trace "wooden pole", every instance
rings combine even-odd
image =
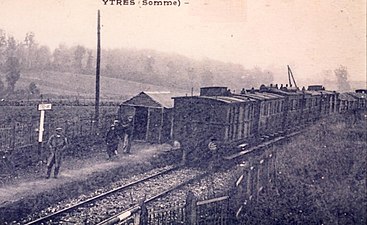
[[[197,222],[197,217],[196,213],[197,207],[197,199],[193,192],[189,191],[188,192],[186,195],[185,210],[185,224],[190,225],[195,225]]]
[[[95,117],[96,125],[98,128],[99,124],[99,106],[100,88],[100,50],[101,46],[100,41],[100,12],[98,9],[97,24],[97,50],[96,69],[96,84],[95,103]]]

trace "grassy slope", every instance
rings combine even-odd
[[[365,224],[367,219],[366,213],[367,205],[366,186],[367,128],[366,117],[354,124],[354,114],[334,115],[324,121],[324,125],[320,123],[310,127],[305,133],[293,139],[290,143],[280,147],[277,152],[277,191],[272,192],[272,195],[265,197],[258,202],[244,220],[244,224]]]
[[[93,98],[95,91],[95,77],[90,75],[67,73],[48,71],[44,71],[40,72],[23,72],[20,79],[15,86],[18,88],[26,88],[31,82],[35,82],[43,94],[68,95],[80,96]],[[181,93],[185,93],[185,91],[171,87],[167,87],[141,83],[114,78],[105,77],[102,74],[101,79],[101,98],[126,98],[137,94],[142,91],[168,91]],[[186,91],[187,94],[190,91]]]
[[[303,200],[307,202],[313,201],[308,206],[314,210],[307,215],[300,212],[294,212],[294,216],[301,220],[309,222],[323,221],[329,224],[365,224],[366,220],[364,213],[366,210],[366,160],[367,139],[366,120],[361,120],[354,124],[354,115],[338,115],[325,121],[324,125],[313,126],[307,133],[288,145],[278,156],[278,170],[283,175],[281,184],[299,188],[299,194],[305,198],[295,202],[293,209],[298,208],[301,210],[305,206]],[[290,193],[284,192],[285,196]],[[310,218],[311,214],[314,218]]]

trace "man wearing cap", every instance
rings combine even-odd
[[[53,135],[49,138],[48,143],[49,149],[50,147],[51,154],[48,160],[47,167],[47,179],[50,178],[52,168],[53,168],[54,165],[54,178],[57,178],[59,171],[61,163],[62,157],[62,152],[64,151],[68,144],[67,138],[62,134],[62,128],[58,127],[57,129],[56,127],[56,134]]]
[[[118,132],[116,129],[116,128],[115,124],[112,124],[106,136],[107,152],[109,159],[111,159],[115,156],[117,155],[117,151],[119,140]]]

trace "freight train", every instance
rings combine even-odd
[[[174,97],[173,130],[172,138],[177,141],[193,155],[210,155],[210,150],[213,140],[218,146],[221,155],[236,148],[240,148],[294,131],[324,117],[341,112],[366,108],[366,90],[360,90],[355,93],[340,93],[333,91],[327,91],[320,85],[309,86],[307,90],[285,86],[271,85],[267,86],[263,85],[257,90],[253,88],[248,90],[242,89],[241,93],[233,93],[226,87],[201,87],[199,96],[190,96]],[[217,146],[213,149],[217,150]]]

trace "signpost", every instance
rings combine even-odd
[[[48,103],[42,103],[38,105],[38,109],[40,112],[40,124],[39,128],[38,145],[38,154],[41,155],[41,148],[43,139],[44,125],[44,121],[45,111],[47,110],[51,110],[52,106],[52,104]]]

